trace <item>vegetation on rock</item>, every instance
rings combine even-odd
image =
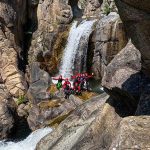
[[[26,102],[25,96],[24,95],[20,95],[16,102],[18,106],[19,105],[22,104]]]

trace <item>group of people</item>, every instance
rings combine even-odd
[[[89,90],[89,79],[93,77],[93,72],[92,75],[88,75],[88,73],[80,73],[82,74],[78,74],[73,76],[72,75],[70,79],[66,78],[67,79],[64,79],[61,74],[59,77],[55,77],[51,78],[54,80],[58,80],[58,81],[56,85],[56,86],[59,91],[62,87],[65,95],[65,98],[68,99],[71,94],[81,95],[82,93],[82,91]],[[72,86],[70,80],[73,80],[73,84]],[[64,84],[63,82],[64,80]]]

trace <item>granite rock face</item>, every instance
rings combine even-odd
[[[69,99],[67,100],[63,98],[58,98],[58,97],[54,99],[48,101],[43,101],[37,104],[38,105],[33,105],[29,112],[28,122],[30,129],[35,130],[49,125],[52,126],[56,125],[58,122],[58,124],[66,118],[75,108],[83,103],[82,100],[72,95],[71,95]]]
[[[10,98],[11,96],[9,92],[4,84],[0,84],[0,101],[2,101],[6,99],[6,100]]]
[[[9,138],[7,137],[11,134],[9,133],[12,133],[12,130],[14,127],[15,122],[13,116],[11,108],[8,106],[6,102],[2,102],[1,100],[0,105],[0,132],[1,130],[0,135],[0,139],[4,139]]]
[[[41,150],[54,149],[56,150],[61,149],[63,150],[68,149],[66,150],[77,149],[79,150],[84,149],[91,149],[93,146],[93,149],[97,147],[94,147],[98,145],[97,141],[100,144],[98,137],[100,138],[106,135],[103,135],[98,133],[99,129],[103,130],[105,128],[103,128],[106,124],[103,126],[97,117],[103,110],[104,104],[109,96],[107,94],[103,94],[103,95],[93,98],[89,101],[86,102],[80,106],[65,120],[64,120],[56,130],[42,139],[37,146],[37,150]],[[106,113],[108,107],[106,105],[105,109],[103,113]]]
[[[148,116],[142,116],[138,117],[130,116],[132,117],[127,117],[123,119],[122,120],[119,126],[119,129],[117,135],[112,144],[110,148],[110,150],[114,149],[118,150],[131,149],[149,149],[150,145],[150,143],[148,142],[150,139],[150,133],[149,131],[150,127],[149,123],[150,121],[150,117]]]
[[[30,85],[27,93],[28,99],[29,99],[31,103],[36,104],[42,101],[42,100],[46,100],[50,98],[47,92],[47,88],[50,86],[51,80],[51,79],[48,73],[43,70],[42,71],[39,67],[39,63],[35,62],[34,62],[31,67],[30,75],[29,79]]]
[[[48,51],[51,58],[53,57],[57,57],[58,53],[57,51],[54,51],[54,46],[57,41],[58,40],[56,40],[60,33],[61,32],[67,31],[66,23],[67,24],[69,24],[72,20],[73,16],[71,6],[65,1],[60,0],[60,1],[54,0],[56,1],[50,1],[47,0],[39,2],[38,6],[35,11],[33,8],[33,14],[34,15],[30,16],[31,22],[29,30],[29,32],[33,33],[31,41],[31,46],[30,46],[28,54],[29,58],[29,64],[30,64],[38,59],[37,58],[38,55],[41,51],[45,53],[46,52]],[[59,48],[59,53],[61,53],[60,50]],[[47,64],[48,66],[48,62],[46,62]],[[44,59],[43,62],[45,61]]]
[[[59,150],[59,149],[66,150],[64,149],[71,150],[88,150],[92,149],[94,150],[99,149],[101,150],[106,149],[113,150],[114,148],[118,150],[123,150],[127,148],[130,149],[149,149],[149,134],[150,136],[149,129],[149,116],[139,116],[141,117],[131,116],[122,118],[117,111],[118,106],[113,104],[114,100],[110,98],[106,94],[102,94],[102,95],[94,98],[78,107],[76,110],[61,123],[56,130],[44,137],[38,144],[36,148],[38,150],[46,150],[50,149]]]
[[[138,0],[137,1],[129,0],[115,0],[121,19],[123,22],[128,37],[130,37],[133,44],[140,52],[141,58],[141,60],[137,59],[134,63],[135,64],[139,66],[131,65],[133,66],[129,68],[131,68],[137,71],[137,73],[128,70],[128,67],[119,71],[120,70],[118,70],[121,65],[118,60],[116,62],[116,66],[118,66],[118,68],[114,76],[113,73],[115,71],[109,71],[112,70],[116,70],[113,66],[115,66],[114,62],[116,59],[110,63],[112,64],[112,68],[111,69],[109,68],[111,65],[108,66],[106,73],[104,76],[102,83],[106,88],[111,89],[110,95],[111,93],[114,97],[116,91],[116,95],[118,95],[118,99],[124,95],[124,97],[131,95],[132,95],[132,99],[134,96],[133,104],[138,104],[137,110],[135,106],[135,114],[138,115],[149,115],[149,108],[148,110],[149,104],[149,86],[150,82],[149,75],[149,53],[150,43],[149,39],[150,33],[150,23],[149,18],[150,6],[147,0],[142,1]],[[130,55],[130,57],[125,58],[127,61],[123,61],[128,63],[128,59],[131,57],[133,50],[131,50]],[[128,64],[127,64],[123,66],[128,66],[132,64],[134,64],[129,62]],[[120,86],[121,91],[119,93],[118,86]],[[124,81],[122,80],[126,81],[123,84],[119,81]],[[127,93],[123,93],[123,91],[128,91]],[[123,58],[121,57],[117,59],[123,59]],[[139,65],[139,61],[142,63]],[[125,96],[124,94],[128,94]],[[129,46],[128,49],[130,49]],[[110,77],[113,76],[115,77]]]
[[[138,100],[140,96],[140,82],[141,77],[140,73],[141,67],[141,56],[139,51],[135,48],[133,44],[129,41],[129,42],[126,47],[119,52],[107,67],[103,78],[102,81],[102,86],[104,86],[109,94],[114,98],[118,100],[119,101],[124,101],[125,105],[126,105],[130,112],[135,111],[135,110],[137,106]]]
[[[16,121],[14,115],[17,114],[26,121],[26,117],[31,130],[35,130],[42,127],[49,126],[58,126],[55,131],[43,138],[37,146],[38,150],[45,150],[49,149],[60,150],[81,150],[112,149],[124,150],[125,148],[132,149],[146,149],[150,147],[149,142],[149,121],[149,116],[141,116],[150,114],[150,89],[150,54],[149,50],[150,46],[150,5],[149,0],[115,0],[118,9],[119,15],[117,14],[117,10],[113,0],[32,0],[1,0],[0,5],[0,132],[0,140],[9,137],[15,125]],[[95,97],[84,103],[81,99],[70,95],[70,100],[65,100],[58,95],[52,100],[47,90],[51,83],[51,79],[49,75],[53,75],[57,73],[63,51],[65,47],[71,23],[75,19],[80,21],[85,18],[97,18],[96,30],[91,34],[88,51],[89,56],[87,61],[93,63],[93,71],[97,79],[102,79],[102,84],[105,90],[110,96],[105,93],[99,96]],[[13,100],[17,100],[22,95],[26,96],[26,92],[29,100],[27,104],[22,103],[18,106],[12,106]],[[132,117],[127,117],[131,115],[137,115]],[[127,38],[132,38],[129,42]],[[88,69],[92,69],[90,65]]]
[[[22,38],[21,34],[23,35],[22,29],[21,28],[23,24],[25,21],[25,9],[26,1],[18,1],[10,2],[6,0],[4,2],[0,2],[0,23],[1,21],[0,30],[0,48],[1,46],[0,52],[1,50],[0,57],[0,70],[1,78],[3,82],[7,88],[10,93],[14,96],[19,96],[19,94],[23,94],[26,92],[26,88],[27,88],[23,73],[19,70],[18,65],[19,60],[18,57],[21,52],[21,48],[19,44],[20,41],[21,43],[23,36]],[[20,10],[19,5],[22,5],[22,13],[18,13],[21,14],[17,16],[17,12],[21,11]]]
[[[93,61],[93,72],[94,72],[97,79],[102,78],[104,74],[105,70],[107,66],[117,53],[125,46],[127,42],[127,38],[125,33],[124,28],[119,16],[116,12],[113,12],[98,21],[96,28],[95,43],[95,47]]]
[[[88,0],[87,3],[87,4],[83,13],[86,17],[95,17],[100,15],[101,10],[101,6],[103,2],[103,0]]]
[[[14,96],[17,99],[20,95],[24,95],[25,94],[27,90],[27,86],[23,72],[25,68],[24,59],[22,56],[23,48],[23,35],[24,35],[23,31],[23,27],[26,21],[26,0],[17,0],[11,1],[7,0],[4,0],[0,1],[0,125],[1,131],[0,138],[3,139],[9,138],[11,134],[15,127],[16,120],[15,119],[16,115],[15,110],[15,105],[13,99]]]

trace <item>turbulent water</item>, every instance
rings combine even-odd
[[[0,141],[0,150],[34,150],[36,147],[36,145],[41,139],[42,138],[46,135],[52,131],[52,129],[50,128],[43,128],[45,129],[40,129],[33,132],[25,139],[21,141],[17,142],[10,142]]]
[[[59,74],[60,74],[64,77],[68,77],[68,78],[73,74],[74,64],[75,59],[76,55],[78,52],[78,47],[82,37],[83,38],[85,39],[83,40],[88,40],[90,35],[92,31],[92,27],[95,21],[96,20],[91,20],[93,21],[82,21],[77,27],[78,22],[76,20],[73,24],[71,28],[67,42],[66,49],[65,47],[64,53],[62,58],[62,62],[60,67],[60,71]]]

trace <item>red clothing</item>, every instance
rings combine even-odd
[[[69,87],[71,87],[71,83],[69,81],[65,81],[63,85],[64,90],[68,84]]]
[[[93,77],[93,75],[85,75],[85,78],[88,79]]]
[[[77,77],[75,76],[71,76],[71,79],[75,79]]]
[[[59,79],[65,80],[65,79],[58,77],[52,77],[53,80],[61,80]]]

